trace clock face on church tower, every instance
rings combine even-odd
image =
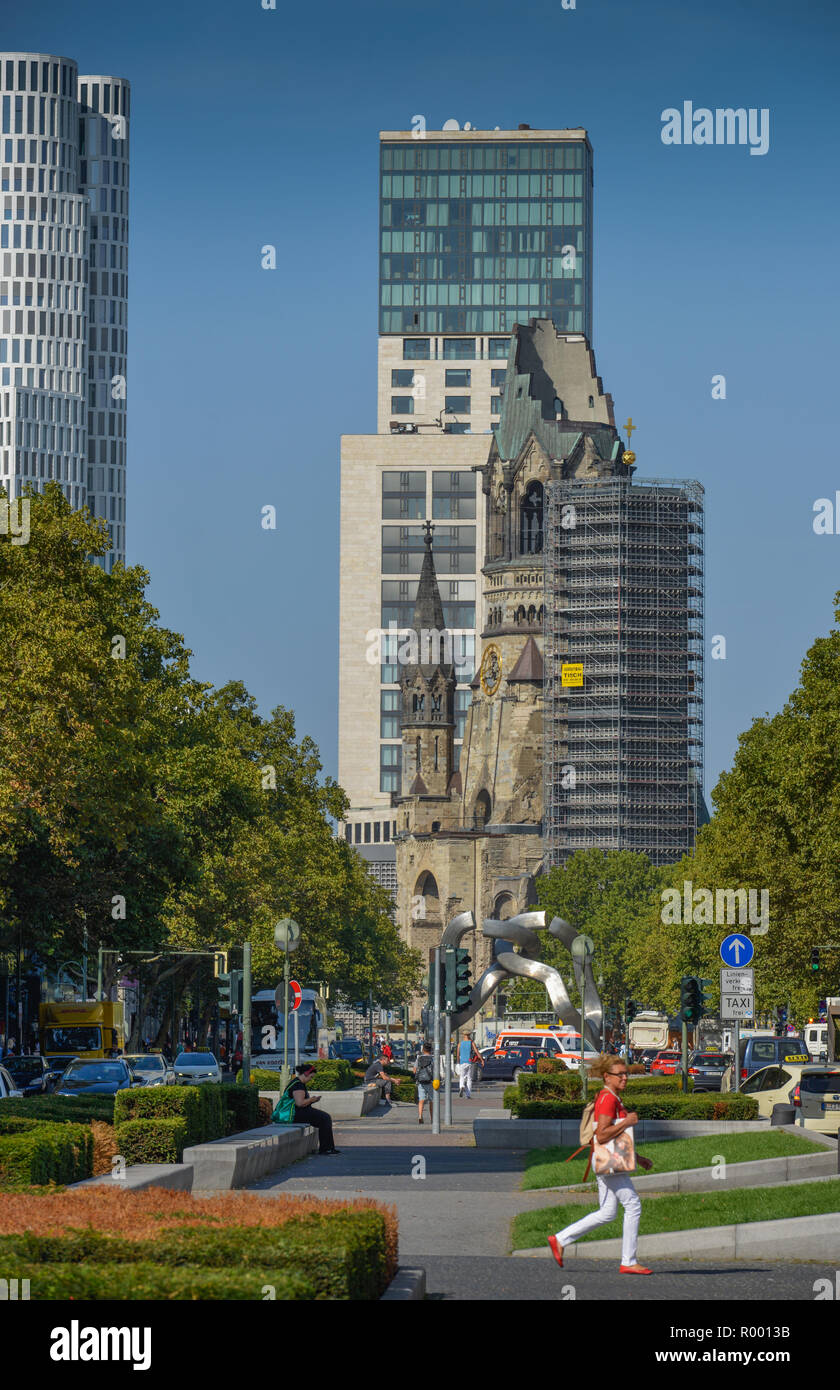
[[[480,669],[479,678],[482,691],[488,696],[493,696],[498,689],[502,678],[502,658],[500,648],[494,644],[490,644],[485,648]]]

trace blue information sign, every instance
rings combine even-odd
[[[743,934],[734,933],[727,936],[723,941],[720,947],[720,955],[725,965],[732,967],[739,967],[748,965],[754,956],[754,946],[750,938]]]

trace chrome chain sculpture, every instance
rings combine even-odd
[[[545,984],[554,1013],[560,1021],[581,1030],[581,1013],[572,1005],[564,982],[558,970],[540,960],[540,941],[537,932],[545,929],[545,911],[524,912],[507,920],[483,919],[481,933],[493,941],[493,957],[489,966],[473,986],[467,1007],[451,1016],[452,1027],[462,1028],[484,1005],[503,982],[512,977],[525,977]],[[600,1050],[603,1018],[603,1010],[592,973],[591,956],[572,954],[572,944],[581,934],[569,923],[555,916],[548,927],[548,933],[563,943],[570,952],[577,986],[585,1003],[584,1037],[595,1049]],[[441,939],[441,949],[458,946],[463,936],[476,929],[473,911],[457,914],[447,925]]]

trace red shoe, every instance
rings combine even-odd
[[[618,1272],[645,1275],[650,1275],[654,1272],[650,1269],[639,1264],[628,1266],[621,1265]]]
[[[563,1267],[563,1254],[562,1256],[563,1247],[558,1246],[556,1235],[551,1235],[548,1239],[548,1245],[556,1261],[560,1267]]]

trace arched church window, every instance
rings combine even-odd
[[[424,712],[425,696],[423,695],[413,694],[413,711],[415,714]]]
[[[562,416],[564,413],[564,406],[563,401],[559,398],[555,398],[554,404],[555,416]]]
[[[505,892],[498,895],[494,903],[493,916],[496,920],[501,921],[507,920],[515,914],[515,905],[513,897],[510,893]]]
[[[528,621],[529,625],[533,625],[536,620],[536,610],[534,605],[530,605],[528,609]]]
[[[543,486],[537,481],[532,481],[528,486],[520,508],[520,554],[534,554],[541,553],[543,549]]]
[[[441,712],[442,697],[441,695],[432,695],[432,706],[433,712]]]
[[[421,874],[416,883],[414,893],[414,900],[422,899],[422,909],[414,920],[419,922],[420,926],[438,922],[440,918],[440,904],[438,887],[434,875],[427,871]],[[414,918],[414,906],[411,913]]]
[[[517,625],[521,625],[525,620],[525,609],[523,605],[520,605],[517,610],[516,615],[516,619]]]

